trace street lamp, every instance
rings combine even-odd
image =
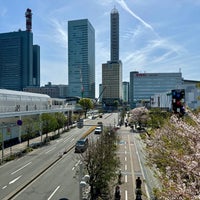
[[[87,200],[88,198],[89,191],[86,190],[89,188],[88,180],[89,182],[90,176],[88,175],[83,176],[82,174],[82,170],[83,166],[82,167],[82,162],[80,162],[79,167],[80,167],[79,178],[79,190],[80,194],[79,197],[80,195],[80,200]],[[83,193],[83,189],[84,187],[84,191]]]

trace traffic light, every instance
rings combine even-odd
[[[178,113],[184,115],[185,111],[184,105],[185,101],[185,90],[183,89],[179,90],[172,90],[172,109],[174,113]]]

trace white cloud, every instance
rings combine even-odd
[[[63,22],[59,22],[59,20],[58,20],[54,18],[55,19],[51,19],[51,23],[52,21],[51,25],[53,26],[54,34],[55,32],[54,38],[55,36],[55,41],[56,41],[64,48],[66,48],[67,44],[67,42],[68,34],[66,30],[67,30],[67,23]]]
[[[135,18],[141,22],[145,27],[151,29],[153,31],[154,31],[153,27],[149,24],[146,22],[132,11],[125,2],[124,0],[116,0],[124,10],[125,10],[129,13]]]

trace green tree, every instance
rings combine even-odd
[[[148,122],[147,120],[148,127],[153,128],[151,129],[156,129],[162,127],[164,125],[165,121],[169,119],[170,115],[170,113],[165,111],[160,110],[162,109],[156,108],[155,109],[151,109],[148,113]]]
[[[65,116],[63,113],[55,113],[54,115],[57,121],[57,125],[56,129],[60,130],[58,129],[63,128],[64,128],[65,124],[66,126],[67,120]]]
[[[46,137],[48,138],[48,133],[54,131],[55,131],[58,126],[58,123],[54,115],[55,114],[43,113],[41,117],[43,126],[42,127],[43,132],[46,133]]]
[[[35,118],[29,117],[27,117],[23,119],[23,125],[22,127],[25,133],[23,136],[24,139],[27,140],[27,145],[29,148],[30,143],[30,139],[36,136],[36,135],[39,130],[39,121],[35,121]]]
[[[115,100],[114,103],[115,108],[118,109],[119,103],[119,101],[117,100]]]
[[[87,98],[81,98],[78,103],[79,103],[84,111],[85,117],[86,118],[87,111],[93,108],[93,103],[91,99]]]

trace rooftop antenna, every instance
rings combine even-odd
[[[25,11],[26,23],[26,31],[31,32],[32,30],[32,14],[31,9],[27,8],[26,13]]]

